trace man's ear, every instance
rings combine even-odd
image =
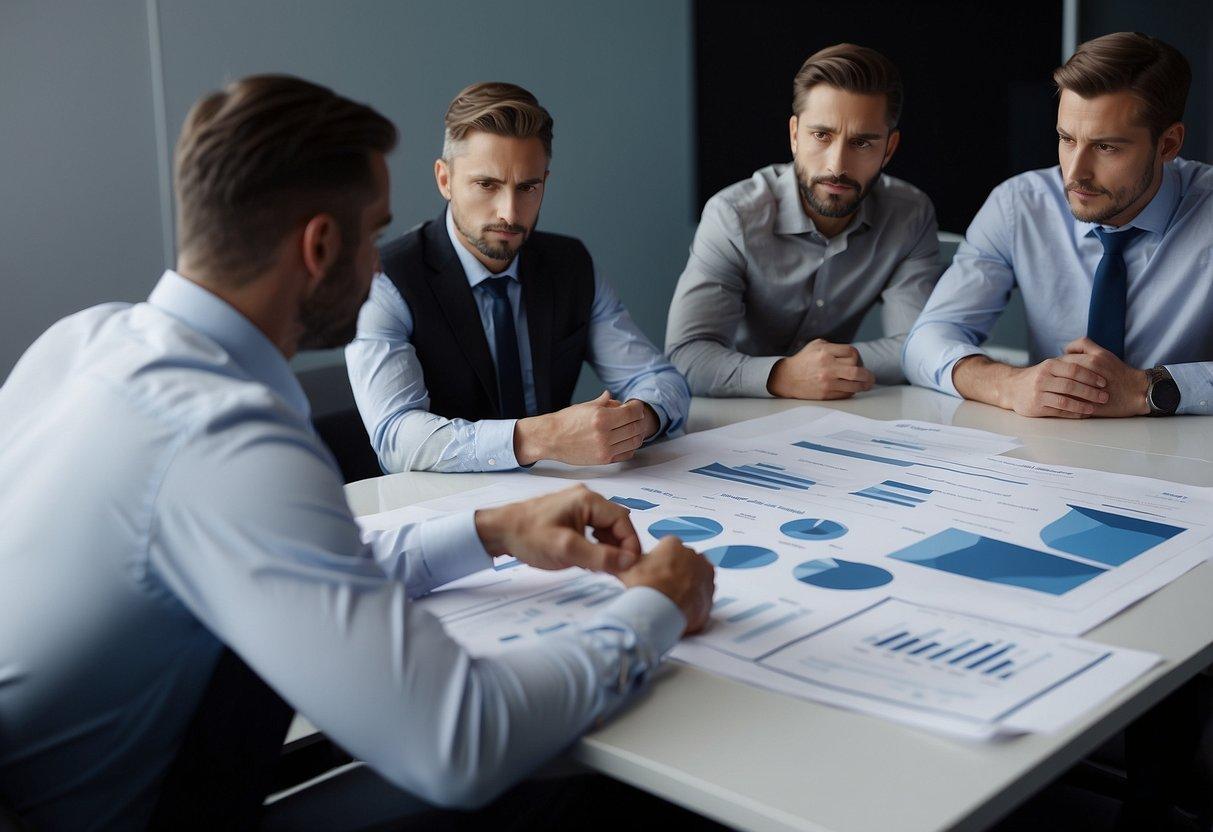
[[[881,167],[882,171],[888,165],[899,145],[900,141],[900,131],[895,128],[890,131],[884,158]]]
[[[306,293],[310,295],[330,272],[338,257],[342,243],[340,230],[335,219],[331,214],[321,213],[310,218],[304,227],[300,242],[302,262],[308,274]]]
[[[794,159],[796,154],[798,145],[798,119],[797,115],[792,115],[789,120],[789,138],[791,151]]]
[[[451,184],[452,170],[451,165],[446,159],[438,158],[434,164],[434,173],[437,186],[441,194],[447,201],[451,201]]]
[[[1178,156],[1182,148],[1185,137],[1185,128],[1182,122],[1176,122],[1164,131],[1158,141],[1161,159],[1165,163],[1171,161]]]

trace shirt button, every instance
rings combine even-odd
[[[491,458],[487,461],[490,466],[494,466],[497,464],[497,460],[495,458]]]
[[[816,301],[816,305],[820,308],[820,307],[824,307],[825,303],[823,299],[819,299]]]

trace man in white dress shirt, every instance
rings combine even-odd
[[[145,829],[157,823],[161,787],[221,652],[232,650],[290,705],[398,789],[402,808],[475,807],[489,802],[629,699],[683,632],[703,626],[714,590],[711,564],[671,538],[644,556],[626,510],[580,488],[501,509],[458,513],[388,532],[361,536],[344,498],[338,469],[310,425],[307,401],[286,362],[299,349],[348,343],[378,262],[373,237],[390,221],[386,156],[396,141],[394,126],[375,111],[297,78],[257,75],[199,100],[189,115],[176,150],[179,260],[142,304],[106,304],[71,315],[53,326],[29,348],[0,391],[0,801],[38,829]],[[473,657],[411,599],[492,564],[492,556],[508,552],[542,569],[578,565],[616,573],[628,588],[584,626],[490,657]]]

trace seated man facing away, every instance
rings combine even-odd
[[[810,55],[795,77],[789,131],[793,163],[763,167],[748,179],[725,188],[707,202],[668,315],[666,352],[688,380],[695,396],[781,397],[818,400],[846,398],[875,384],[902,384],[901,346],[940,274],[936,216],[930,200],[912,185],[883,174],[899,143],[902,87],[896,67],[878,51],[843,43]],[[884,337],[850,345],[866,313],[881,302]]]
[[[336,464],[311,427],[307,401],[287,362],[298,349],[340,346],[351,339],[377,263],[373,237],[390,221],[386,156],[396,141],[395,127],[378,113],[297,78],[256,75],[199,100],[188,116],[175,153],[179,259],[143,303],[98,305],[57,322],[28,349],[0,390],[0,797],[36,829],[147,829],[166,772],[225,644],[339,745],[418,799],[446,806],[479,806],[521,778],[629,699],[684,630],[703,626],[713,590],[712,566],[671,537],[644,557],[626,511],[581,487],[505,508],[459,513],[362,538],[347,506]],[[629,588],[584,626],[487,658],[473,658],[411,599],[492,564],[491,556],[508,552],[543,569],[579,565],[616,572]]]
[[[535,230],[549,172],[553,120],[530,92],[510,83],[478,83],[461,90],[446,110],[443,154],[434,164],[437,187],[449,204],[442,216],[381,247],[382,274],[377,275],[346,356],[352,389],[383,470],[502,471],[549,458],[572,464],[600,464],[629,459],[644,442],[682,431],[690,402],[685,381],[635,325],[613,288],[598,274],[584,245],[579,240]],[[588,361],[609,389],[592,402],[569,406],[583,361]]]
[[[1139,33],[1116,33],[1085,42],[1053,76],[1060,93],[1057,121],[1059,166],[1017,175],[997,187],[975,217],[951,267],[946,271],[905,345],[903,360],[907,377],[914,383],[1030,416],[1082,417],[1213,413],[1213,166],[1177,158],[1184,140],[1183,116],[1192,73],[1186,59],[1170,45]],[[1020,289],[1027,316],[1031,366],[1022,369],[993,361],[980,348],[1016,286]]]

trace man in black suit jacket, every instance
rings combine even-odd
[[[636,326],[611,286],[597,275],[588,252],[579,240],[535,230],[551,159],[552,118],[531,93],[511,83],[479,83],[464,89],[447,108],[443,156],[434,163],[437,187],[450,204],[444,214],[380,248],[381,268],[359,320],[358,337],[347,349],[347,364],[355,397],[383,469],[459,471],[507,470],[548,458],[575,464],[600,464],[628,459],[647,441],[682,430],[689,405],[689,390],[683,378]],[[593,401],[569,406],[583,361],[588,361],[609,389]]]

